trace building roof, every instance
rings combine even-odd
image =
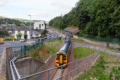
[[[77,34],[75,33],[79,32],[79,28],[68,27],[63,30],[69,31],[73,34]]]
[[[43,20],[35,20],[34,23],[39,22],[44,22],[45,24],[45,21]]]
[[[20,30],[25,31],[30,31],[31,30],[30,27],[22,26],[18,27],[16,27],[15,30],[17,30],[22,31]]]

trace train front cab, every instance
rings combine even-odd
[[[60,53],[58,52],[56,56],[56,66],[59,67],[62,65],[63,65],[63,68],[66,67],[68,60],[67,59],[67,55],[64,53]]]

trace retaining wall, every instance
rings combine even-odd
[[[0,80],[11,80],[11,76],[10,71],[9,62],[12,57],[13,52],[12,49],[13,48],[8,47],[10,48],[4,48],[3,52],[0,59]]]

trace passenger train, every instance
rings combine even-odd
[[[63,66],[63,67],[67,67],[66,66],[68,62],[68,58],[70,53],[69,54],[69,50],[71,46],[71,37],[69,33],[67,34],[66,35],[65,40],[63,45],[57,53],[56,56],[55,60],[57,68],[58,67]]]

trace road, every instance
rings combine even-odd
[[[33,42],[33,41],[24,42],[16,41],[15,42],[11,41],[4,41],[4,44],[1,44],[0,47],[0,56],[2,54],[3,50],[3,48],[8,47],[13,47],[11,48],[15,49],[21,46],[27,45]]]

